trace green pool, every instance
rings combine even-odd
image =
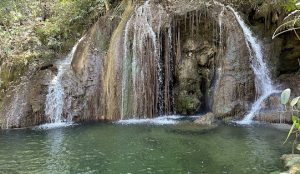
[[[45,174],[49,173],[53,174],[72,173],[88,174],[93,173],[132,173],[168,173],[172,174],[179,173],[193,173],[220,174],[224,173],[239,174],[247,173],[251,174],[268,173],[278,170],[284,170],[279,158],[283,154],[289,152],[289,146],[283,146],[282,143],[286,135],[286,131],[276,129],[270,126],[261,125],[246,127],[222,124],[216,128],[208,130],[190,123],[183,123],[175,125],[149,125],[145,124],[133,125],[125,125],[109,123],[97,123],[99,124],[82,125],[46,130],[17,130],[1,131],[0,140],[0,173],[38,173]]]

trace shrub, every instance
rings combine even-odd
[[[291,100],[290,99],[291,90],[289,89],[287,89],[283,91],[281,95],[281,102],[285,107],[285,111],[291,110],[292,112],[292,121],[293,123],[291,127],[287,137],[284,143],[286,143],[290,136],[293,135],[295,136],[292,146],[292,153],[294,153],[295,145],[297,149],[300,150],[300,145],[297,145],[297,141],[300,134],[300,120],[299,116],[300,106],[300,96],[297,97]]]

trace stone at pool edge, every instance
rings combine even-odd
[[[213,113],[210,112],[206,114],[195,120],[194,123],[199,124],[197,125],[212,126],[214,125],[214,119],[215,117]]]
[[[280,174],[286,174],[284,173],[293,174],[300,174],[300,154],[285,154],[284,156],[283,154],[281,158],[284,162],[284,166],[289,169],[287,172],[283,172]]]

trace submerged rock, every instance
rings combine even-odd
[[[215,116],[214,115],[214,114],[210,112],[211,113],[208,113],[202,116],[193,122],[200,125],[211,126],[213,125]]]
[[[281,159],[285,161],[284,162],[285,167],[289,168],[288,173],[291,174],[298,174],[300,171],[300,154],[286,154],[282,156]]]
[[[171,132],[178,134],[198,134],[196,135],[202,134],[206,134],[211,132],[211,130],[217,128],[217,125],[203,125],[199,126],[199,125],[189,121],[185,121],[171,128]]]

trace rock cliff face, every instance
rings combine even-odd
[[[131,118],[152,117],[163,114],[174,114],[191,115],[203,112],[212,112],[217,118],[230,117],[242,117],[248,111],[256,96],[255,83],[255,77],[251,67],[251,57],[243,33],[232,12],[212,2],[194,1],[188,2],[180,0],[174,1],[170,0],[162,2],[151,0],[147,6],[141,2],[123,1],[117,9],[109,14],[100,18],[86,34],[83,40],[79,43],[71,64],[72,71],[64,75],[62,83],[65,93],[62,118],[71,118],[75,121],[114,120],[125,118]],[[265,57],[271,70],[273,79],[277,84],[281,84],[285,87],[295,88],[293,94],[299,90],[299,77],[296,73],[299,69],[298,58],[300,54],[300,47],[297,39],[288,33],[272,41],[271,36],[273,30],[285,14],[276,8],[271,8],[263,13],[261,9],[267,5],[263,3],[256,8],[246,8],[238,3],[234,2],[247,21],[252,24],[252,28],[260,39],[264,47]],[[20,84],[8,93],[1,104],[0,111],[0,122],[1,128],[27,127],[48,122],[45,112],[45,102],[49,84],[57,72],[56,64],[50,64],[40,68],[21,80]],[[288,120],[288,116],[280,117],[274,110],[279,107],[278,98],[275,94],[265,102],[262,112],[257,115],[257,119],[278,122],[282,120]]]

